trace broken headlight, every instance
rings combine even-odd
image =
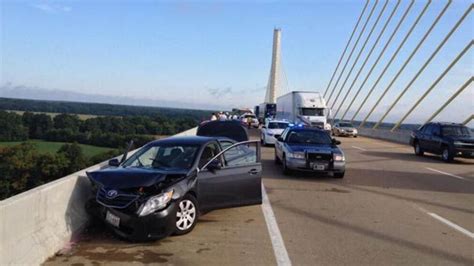
[[[162,209],[166,207],[169,202],[171,201],[174,190],[170,190],[155,196],[150,197],[145,203],[141,205],[137,213],[140,216],[145,216],[154,212]]]

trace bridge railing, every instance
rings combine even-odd
[[[86,175],[87,171],[99,170],[107,165],[107,161],[95,165],[25,192],[14,196],[0,202],[0,265],[35,265],[40,264],[56,252],[75,240],[77,235],[87,226],[89,219],[85,209],[85,202],[90,197],[91,190],[89,181]],[[175,135],[176,136],[196,135],[196,127]]]

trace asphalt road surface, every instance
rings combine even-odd
[[[474,265],[474,160],[457,160],[451,164],[443,163],[437,156],[416,157],[409,146],[360,137],[356,138],[340,138],[347,162],[346,177],[342,179],[308,174],[283,175],[280,166],[275,165],[273,147],[264,147],[262,151],[263,169],[263,182],[271,204],[214,211],[201,217],[200,221],[190,234],[148,243],[131,243],[119,240],[99,227],[92,228],[70,249],[48,260],[44,265],[83,265],[116,264],[215,265],[275,265],[279,261],[297,265]],[[275,217],[264,217],[264,210],[271,209]]]

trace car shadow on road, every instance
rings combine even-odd
[[[418,243],[372,230],[358,225],[352,224],[346,221],[341,221],[336,219],[323,216],[316,213],[310,212],[297,208],[291,206],[287,206],[284,202],[276,202],[271,204],[276,208],[279,208],[290,212],[296,215],[299,215],[311,220],[331,226],[340,228],[342,230],[347,231],[390,243],[396,245],[412,249],[424,254],[446,260],[456,263],[470,265],[472,262],[472,258],[464,257],[441,250],[419,243]]]

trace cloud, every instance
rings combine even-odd
[[[62,12],[66,13],[72,11],[72,7],[68,6],[56,5],[45,3],[40,3],[36,4],[33,4],[32,7],[47,13],[58,13]]]
[[[219,98],[232,94],[233,91],[231,87],[228,87],[224,88],[209,88],[207,89],[210,95],[214,96],[215,97]]]

